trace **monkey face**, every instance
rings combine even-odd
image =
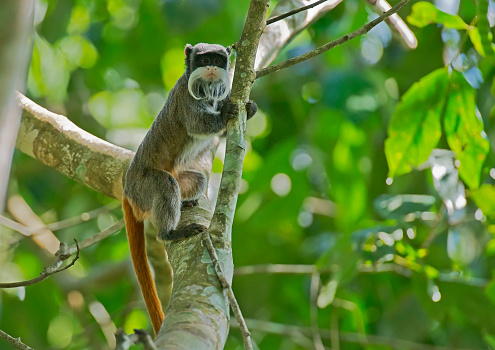
[[[206,81],[214,81],[220,79],[221,71],[227,69],[227,57],[217,53],[205,53],[203,54],[199,54],[195,56],[192,66],[193,71],[198,69],[202,72],[201,77]]]
[[[227,71],[228,69],[228,58],[230,54],[230,48],[225,48],[220,45],[199,43],[193,47],[188,44],[185,49],[186,61],[187,68],[186,72],[189,76],[188,81],[188,90],[192,97],[198,100],[219,101],[225,99],[228,95],[230,91],[230,83]]]
[[[228,95],[230,91],[230,83],[227,71],[225,69],[214,66],[207,66],[205,67],[200,67],[195,69],[191,74],[188,81],[188,90],[192,97],[198,100],[204,99],[207,100],[214,100],[219,101],[225,99]]]

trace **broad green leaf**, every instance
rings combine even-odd
[[[456,152],[457,158],[460,162],[459,173],[463,181],[472,189],[478,188],[480,183],[480,174],[489,149],[489,142],[483,129],[483,122],[478,117],[476,113],[475,96],[475,91],[464,78],[461,73],[454,71],[452,74],[448,103],[446,109],[444,119],[444,126],[448,143],[451,149]]]
[[[469,196],[482,211],[484,215],[490,218],[495,218],[495,185],[485,184],[480,187],[474,190],[469,190]]]
[[[410,172],[413,166],[417,166],[427,160],[432,150],[437,144],[441,135],[441,127],[440,118],[444,108],[445,100],[447,94],[448,72],[447,68],[443,68],[430,73],[412,86],[403,96],[392,116],[388,129],[388,137],[385,143],[385,152],[389,168],[390,177]]]
[[[469,26],[461,19],[461,17],[448,14],[437,9],[432,3],[426,2],[420,2],[412,5],[412,11],[411,15],[407,17],[409,23],[418,27],[423,27],[430,24],[435,23],[444,25],[445,27],[457,29],[468,29]]]

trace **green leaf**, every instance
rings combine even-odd
[[[490,25],[487,16],[489,12],[488,5],[489,0],[478,0],[478,20],[479,36],[480,40],[479,45],[481,48],[481,52],[475,44],[476,50],[485,57],[485,52],[488,57],[493,57],[495,53],[492,42],[493,36],[490,29]]]
[[[432,150],[437,144],[441,135],[441,127],[440,118],[444,108],[445,100],[447,94],[448,72],[447,68],[443,68],[430,73],[412,86],[403,96],[392,116],[388,129],[388,137],[385,143],[385,152],[389,168],[390,177],[410,172],[413,166],[417,166],[427,160]]]
[[[414,194],[406,195],[393,195],[383,194],[376,198],[373,204],[375,209],[380,215],[382,217],[386,219],[400,219],[411,213],[421,213],[426,211],[430,211],[432,206],[434,205],[436,201],[435,197],[427,195],[418,195]]]
[[[428,2],[420,2],[412,5],[412,11],[411,15],[407,17],[409,23],[418,27],[423,27],[430,24],[435,23],[444,25],[446,27],[457,29],[463,29],[467,30],[469,26],[457,15],[454,16],[438,10],[434,5]]]
[[[477,27],[470,27],[468,31],[468,34],[471,41],[476,51],[483,56],[485,56],[485,52],[484,48],[482,44],[482,41],[479,30]]]
[[[469,191],[469,196],[482,211],[484,215],[490,218],[495,218],[495,185],[485,184],[477,189]]]
[[[72,70],[78,67],[88,69],[94,66],[96,62],[98,55],[97,51],[91,41],[82,36],[79,35],[65,36],[58,44],[58,46],[65,55],[70,66]]]
[[[483,128],[483,122],[477,115],[475,101],[475,91],[464,78],[460,72],[453,71],[448,102],[444,118],[444,126],[448,143],[451,149],[456,152],[457,158],[460,162],[459,173],[463,181],[472,189],[478,188],[480,184],[480,174],[490,146]]]

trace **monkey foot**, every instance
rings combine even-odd
[[[160,232],[159,234],[159,238],[163,240],[176,240],[198,234],[207,230],[205,226],[197,224],[187,224],[189,225],[182,226],[175,230],[173,230],[167,233],[164,233]]]
[[[194,199],[196,200],[190,200],[182,201],[182,207],[186,207],[190,208],[195,206],[199,204],[199,203],[198,199]]]

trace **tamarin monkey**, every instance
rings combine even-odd
[[[196,205],[198,199],[207,189],[208,175],[204,163],[208,164],[215,137],[224,133],[228,119],[237,116],[238,106],[230,102],[230,83],[228,72],[231,49],[220,45],[200,43],[193,47],[189,43],[185,47],[185,56],[186,70],[169,93],[166,103],[152,124],[131,162],[126,175],[123,199],[123,208],[132,261],[154,330],[157,335],[164,318],[164,314],[149,267],[146,254],[143,221],[149,218],[158,231],[158,237],[162,240],[175,240],[205,231],[206,227],[196,224],[191,224],[178,228],[181,206],[185,205],[190,206]],[[252,101],[248,101],[246,107],[248,120],[257,112],[257,105]]]

